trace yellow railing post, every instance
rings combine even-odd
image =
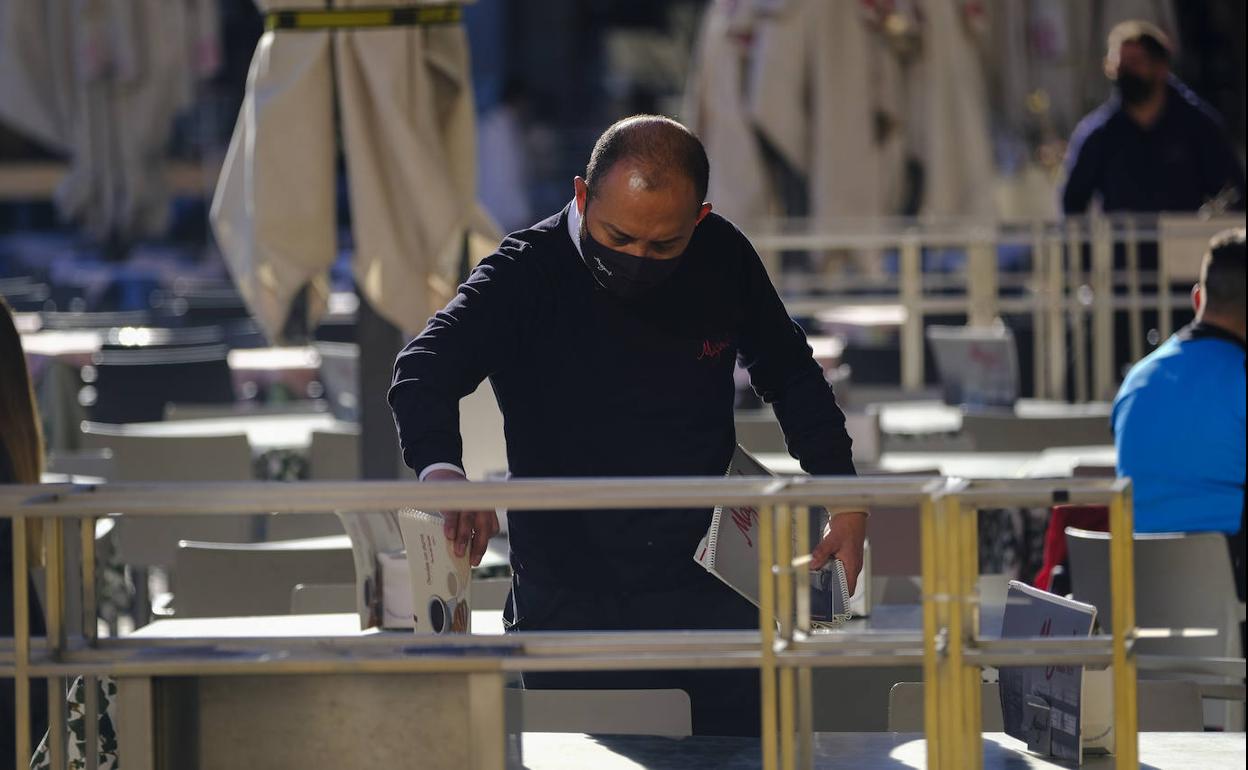
[[[1133,516],[1132,493],[1129,482],[1123,482],[1110,505],[1111,556],[1110,571],[1112,606],[1114,716],[1116,767],[1120,770],[1139,767],[1138,746],[1137,679],[1136,661],[1133,650],[1129,649],[1135,637],[1135,607],[1133,553]]]
[[[759,507],[759,614],[761,653],[760,670],[762,770],[777,770],[777,719],[775,631],[774,516],[773,508],[769,505]]]
[[[27,520],[23,515],[12,518],[12,543],[15,674],[15,746],[14,768],[28,767],[32,752],[30,743],[31,723],[29,666],[30,662],[29,586],[28,575]]]
[[[777,577],[777,605],[779,621],[779,646],[783,649],[788,649],[793,636],[794,591],[793,548],[793,507],[781,506],[776,519],[776,541],[775,561],[778,566]],[[785,770],[795,770],[795,671],[792,667],[786,666],[779,669],[779,736],[781,767]]]
[[[58,516],[44,522],[46,557],[46,615],[47,649],[52,660],[59,661],[66,646],[65,601],[64,520]],[[66,690],[64,676],[51,676],[47,679],[49,750],[51,770],[64,770],[67,766]]]
[[[941,569],[940,517],[937,503],[930,498],[923,501],[920,512],[920,532],[925,697],[924,705],[927,764],[928,770],[946,770],[942,738],[944,689],[941,674],[944,652],[941,637],[945,622],[947,596],[943,592]]]
[[[978,546],[977,507],[960,504],[955,496],[950,499],[951,513],[956,519],[958,548],[954,557],[958,577],[955,604],[959,618],[960,633],[956,653],[960,658],[965,647],[970,646],[978,635],[979,604],[978,599]],[[960,721],[963,732],[963,755],[960,759],[960,767],[977,770],[983,765],[982,732],[982,674],[979,666],[959,661],[957,673],[962,685],[963,708]]]
[[[813,676],[810,666],[802,666],[797,671],[798,745],[798,767],[802,770],[814,770],[813,722]],[[797,608],[796,618],[797,630],[807,635],[811,632],[809,595],[810,585],[807,565],[801,565],[795,569],[796,604]],[[810,536],[810,508],[801,507],[797,518],[796,541],[796,553],[799,557],[809,555],[811,551]]]

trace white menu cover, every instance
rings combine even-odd
[[[441,514],[405,509],[397,513],[410,571],[412,613],[415,632],[436,634],[457,633],[470,633],[471,617],[469,598],[471,567],[467,551],[461,558],[454,555],[453,544],[443,533],[443,518]]]

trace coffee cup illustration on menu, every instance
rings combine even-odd
[[[461,557],[454,556],[453,543],[443,535],[443,517],[439,514],[407,509],[398,512],[400,529],[406,549],[411,578],[414,628],[417,633],[469,633],[471,616],[468,598],[471,576],[471,568],[467,552]]]

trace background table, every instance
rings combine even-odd
[[[530,733],[523,736],[523,757],[526,770],[638,770],[754,770],[761,767],[758,739],[697,737],[678,739],[642,736],[593,736],[568,734]],[[817,733],[815,741],[816,768],[853,768],[857,770],[899,770],[926,767],[925,742],[920,734],[872,733]],[[1184,768],[1215,770],[1245,767],[1245,733],[1145,733],[1139,735],[1141,767],[1165,770]],[[984,734],[984,766],[985,770],[1066,767],[1027,753],[1023,743],[1001,733]],[[1115,766],[1111,756],[1085,756],[1084,769],[1099,770]]]

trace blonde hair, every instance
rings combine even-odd
[[[19,335],[10,306],[0,297],[0,443],[8,457],[16,484],[40,484],[43,468],[43,437],[36,402]]]

